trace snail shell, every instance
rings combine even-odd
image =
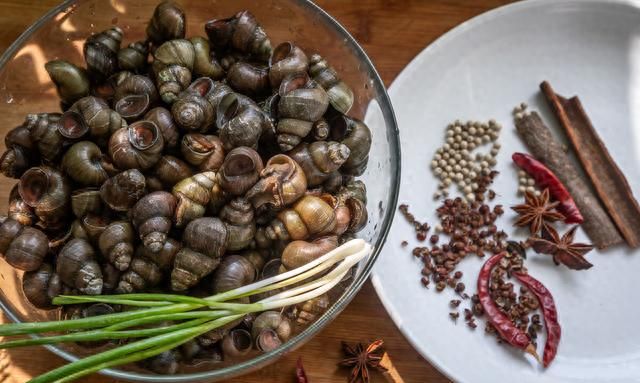
[[[81,141],[70,147],[65,154],[62,160],[62,167],[66,173],[75,181],[86,186],[101,186],[108,177],[107,172],[102,165],[103,155],[99,147],[91,141]]]
[[[342,167],[341,171],[346,174],[356,176],[361,175],[366,168],[368,161],[372,140],[371,132],[363,121],[343,115],[341,115],[331,121],[331,135],[332,139],[340,142],[350,148],[350,153],[349,157]]]
[[[174,149],[178,144],[179,138],[179,134],[177,126],[170,111],[162,107],[156,107],[147,112],[143,119],[154,123],[159,128],[164,140],[165,146],[168,149]]]
[[[153,122],[141,120],[131,124],[129,127],[120,129],[114,133],[109,141],[109,154],[115,165],[120,169],[148,169],[154,166],[161,157],[164,144],[163,138],[158,127]]]
[[[55,306],[51,303],[54,298],[62,293],[62,284],[59,277],[55,272],[52,266],[48,263],[43,263],[37,270],[26,272],[23,277],[22,286],[23,292],[28,301],[34,306],[40,309],[53,309]]]
[[[252,336],[258,349],[262,351],[267,352],[275,349],[288,340],[292,333],[292,327],[290,321],[277,311],[266,311],[257,316],[253,322],[252,331]]]
[[[194,75],[206,77],[216,80],[224,77],[224,71],[220,64],[216,59],[211,51],[209,42],[206,38],[198,36],[194,36],[190,40],[194,48],[195,57],[193,70]]]
[[[337,142],[329,141],[317,141],[310,144],[306,143],[302,143],[288,153],[302,168],[306,177],[308,186],[311,187],[319,186],[329,178],[331,173],[339,169],[349,157],[350,153],[350,149],[345,145]]]
[[[224,336],[222,340],[222,350],[225,358],[233,359],[241,357],[248,354],[251,350],[253,344],[251,334],[247,331],[243,329],[233,329]]]
[[[170,65],[162,69],[157,74],[157,84],[159,93],[163,101],[168,104],[171,104],[177,100],[179,94],[188,87],[191,82],[192,76],[191,71],[185,67],[177,65]]]
[[[191,164],[204,171],[209,170],[217,171],[221,167],[225,157],[222,141],[217,136],[211,135],[205,135],[194,133],[190,133],[183,136],[181,147],[181,151],[185,159]]]
[[[41,157],[46,162],[55,162],[66,147],[66,137],[61,133],[65,132],[62,125],[61,114],[55,113],[44,113],[38,115],[35,124],[31,127],[30,132],[31,141],[36,145],[37,150]]]
[[[228,251],[236,251],[246,248],[252,241],[254,237],[256,229],[254,218],[253,206],[243,197],[237,197],[225,205],[220,212],[219,216],[227,225],[227,229],[229,232],[229,239],[227,247]]]
[[[120,71],[129,71],[138,73],[144,71],[147,64],[148,54],[148,48],[146,42],[142,41],[130,43],[127,48],[120,49],[118,52],[118,63]]]
[[[74,238],[84,239],[93,244],[96,244],[100,236],[109,225],[110,221],[107,217],[93,214],[88,214],[74,221],[71,226],[71,236]]]
[[[254,150],[248,147],[237,147],[228,153],[221,167],[218,176],[219,182],[223,190],[233,195],[244,195],[258,180],[263,169],[263,164],[259,154]]]
[[[38,160],[31,137],[31,130],[38,120],[38,115],[33,114],[29,114],[21,125],[9,131],[5,137],[5,145],[7,149],[2,155],[0,159],[0,171],[6,176],[12,178],[19,178],[27,169],[36,164]]]
[[[291,242],[285,248],[282,255],[282,264],[288,271],[304,265],[318,258],[334,249],[338,247],[338,240],[337,236],[329,236],[327,237],[320,237],[310,242],[299,240]]]
[[[103,205],[99,189],[97,188],[86,188],[82,189],[77,189],[72,192],[71,197],[71,207],[72,211],[76,217],[80,218],[90,214],[100,214],[103,209]]]
[[[110,136],[119,129],[126,128],[128,123],[115,111],[109,108],[106,102],[98,97],[88,96],[82,98],[74,103],[68,111],[63,114],[62,119],[62,123],[66,131],[75,132],[83,132],[88,128],[89,132],[95,143],[102,147],[108,142]]]
[[[141,197],[145,195],[145,188],[146,184],[144,175],[137,169],[131,169],[120,173],[110,178],[101,186],[100,191],[102,199],[111,209],[124,212],[130,210]]]
[[[144,246],[148,248],[151,252],[159,252],[163,247],[172,225],[172,221],[177,202],[175,197],[170,193],[163,191],[158,191],[147,195],[140,199],[133,208],[132,212],[133,222],[139,234]]]
[[[132,225],[127,221],[117,221],[112,223],[103,231],[98,240],[98,246],[102,255],[120,271],[124,271],[129,267],[134,251],[133,243],[134,241],[134,231]]]
[[[194,175],[181,181],[174,186],[173,193],[177,200],[177,204],[175,212],[175,222],[177,227],[182,227],[192,220],[203,216],[212,197],[212,191],[216,182],[216,172],[203,172]]]
[[[161,184],[161,189],[165,188],[170,189],[179,182],[184,179],[192,176],[192,171],[188,164],[176,157],[166,155],[160,158],[160,159],[152,171],[152,175],[156,177]]]
[[[110,294],[115,291],[120,281],[121,276],[122,272],[110,263],[101,263],[101,269],[103,277],[103,294]]]
[[[154,44],[158,45],[168,40],[184,38],[186,27],[186,17],[182,8],[172,1],[162,1],[155,9],[152,17],[146,29],[146,33],[149,38]]]
[[[262,27],[251,12],[246,10],[238,13],[233,18],[214,20],[208,21],[205,25],[205,30],[210,40],[216,49],[223,50],[229,46],[241,52],[249,54],[256,59],[266,63],[271,55],[272,49],[270,41]]]
[[[9,198],[8,217],[16,221],[25,226],[30,226],[34,224],[37,218],[33,208],[25,203],[18,191],[18,183],[11,190]]]
[[[129,122],[137,120],[149,110],[150,106],[157,102],[158,98],[158,93],[153,82],[149,77],[142,75],[134,75],[125,79],[115,88],[114,99],[114,110]]]
[[[55,226],[64,220],[67,216],[70,204],[70,198],[71,190],[68,181],[61,172],[53,168],[46,166],[41,166],[30,169],[24,173],[20,179],[19,188],[19,193],[25,203],[34,208],[35,213],[42,222],[45,227],[51,227]]]
[[[210,78],[202,77],[197,79],[183,92],[179,96],[172,105],[172,114],[177,125],[186,130],[204,132],[208,131],[214,122],[214,110],[212,104],[204,97],[212,90],[214,83]]]
[[[310,195],[306,195],[296,202],[293,206],[278,213],[277,217],[266,230],[267,236],[273,240],[303,240],[313,236],[320,236],[330,233],[335,229],[336,223],[335,209],[326,202],[318,197]]]
[[[35,228],[24,226],[17,221],[6,217],[0,217],[0,253],[11,266],[20,270],[29,271],[38,270],[49,250],[49,241],[46,235],[41,231]]]
[[[230,150],[236,147],[245,146],[257,149],[258,141],[263,131],[270,129],[272,125],[268,116],[248,97],[235,93],[229,93],[222,98],[218,104],[216,114],[216,124],[219,129],[219,136],[223,143],[225,150]]]
[[[56,88],[59,96],[63,104],[70,105],[79,99],[88,95],[90,91],[90,82],[87,74],[85,70],[71,63],[64,60],[53,60],[45,63],[45,68]]]
[[[94,250],[86,240],[75,238],[68,242],[62,249],[57,257],[56,272],[64,283],[71,287],[76,288],[83,294],[92,295],[100,295],[102,291],[103,283],[101,268],[96,261]]]
[[[254,97],[264,95],[269,93],[271,89],[269,79],[269,68],[262,65],[241,61],[232,65],[227,72],[227,83],[236,91],[240,93]]]
[[[304,172],[298,163],[287,155],[279,154],[271,158],[267,163],[265,169],[261,172],[259,181],[247,192],[246,196],[257,210],[266,205],[276,209],[282,208],[294,202],[304,195],[307,188],[307,181]]]
[[[208,217],[203,217],[191,221],[186,227],[183,234],[184,247],[177,253],[174,263],[174,267],[171,274],[171,288],[175,291],[183,291],[195,285],[205,276],[211,273],[218,265],[222,256],[225,252],[228,239],[228,233],[226,227],[223,222],[216,218]]]
[[[215,293],[219,293],[235,289],[253,282],[257,276],[257,272],[252,263],[242,256],[236,255],[225,256],[213,275],[213,290]]]
[[[306,73],[309,65],[309,60],[303,50],[291,42],[283,42],[274,49],[269,61],[269,78],[272,88],[277,89],[285,77],[295,74],[302,73]]]
[[[120,27],[113,27],[89,37],[85,42],[83,50],[88,72],[97,79],[103,79],[107,78],[116,72],[118,68],[118,52],[120,48],[123,32]]]
[[[327,294],[322,294],[322,295],[301,303],[296,306],[294,312],[296,319],[297,324],[304,326],[309,325],[322,315],[328,309],[330,305],[330,300]]]
[[[354,94],[350,87],[341,81],[337,73],[327,62],[324,58],[317,54],[313,54],[310,59],[309,73],[313,80],[317,82],[322,88],[326,90],[332,106],[338,111],[343,114],[348,113],[352,106],[354,101]]]
[[[116,292],[120,294],[125,294],[139,291],[143,291],[148,288],[156,286],[161,282],[163,275],[160,269],[151,259],[137,256],[134,257],[128,270],[123,273],[116,288]]]

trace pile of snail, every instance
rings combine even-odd
[[[365,184],[355,179],[366,169],[372,134],[363,122],[347,115],[354,101],[353,92],[326,60],[288,41],[273,48],[267,35],[250,12],[243,11],[230,18],[208,21],[203,29],[207,36],[185,37],[185,12],[171,1],[158,4],[146,30],[146,39],[122,47],[123,31],[116,26],[91,36],[84,43],[85,68],[60,59],[44,65],[61,98],[61,112],[30,114],[5,136],[6,150],[0,158],[0,170],[5,176],[19,179],[10,196],[8,215],[0,218],[0,252],[7,263],[24,272],[23,291],[29,302],[40,309],[53,309],[52,298],[58,295],[157,292],[203,295],[227,291],[305,264],[343,243],[367,224]],[[156,372],[174,373],[179,361],[240,357],[254,348],[270,351],[288,339],[298,326],[306,326],[328,308],[330,299],[325,295],[281,312],[265,312],[204,336],[181,347],[147,361],[146,366]],[[73,317],[94,315],[119,309],[101,303],[76,307],[65,314]]]

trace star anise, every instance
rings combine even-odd
[[[530,226],[530,232],[535,235],[540,232],[543,222],[547,221],[551,222],[565,219],[564,215],[554,210],[559,203],[560,202],[550,202],[549,192],[546,188],[539,197],[534,194],[529,192],[525,193],[525,203],[512,207],[512,209],[518,213],[519,217],[515,224],[517,226]]]
[[[381,348],[383,344],[383,340],[377,340],[365,347],[361,343],[353,347],[342,341],[342,348],[346,358],[339,363],[340,366],[353,368],[349,379],[349,383],[353,383],[359,380],[364,383],[369,383],[369,373],[368,368],[378,368],[383,355]]]
[[[550,225],[545,225],[542,232],[542,237],[529,238],[532,248],[538,253],[542,253],[552,255],[555,263],[559,264],[561,263],[574,270],[581,270],[588,269],[593,266],[583,256],[594,248],[591,244],[573,243],[574,237],[578,226],[574,226],[561,237],[555,229]]]

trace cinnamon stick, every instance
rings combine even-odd
[[[379,366],[383,375],[388,383],[404,383],[403,379],[393,364],[387,352],[385,352],[382,357],[381,362],[380,360]]]
[[[582,226],[595,247],[602,249],[623,242],[622,238],[615,225],[600,202],[587,183],[581,176],[578,170],[562,147],[559,141],[554,137],[549,129],[544,123],[537,112],[524,112],[516,114],[515,124],[517,131],[533,155],[555,173],[569,191],[576,203],[584,219]]]
[[[556,94],[548,82],[544,81],[540,86],[542,91],[569,139],[587,175],[590,179],[597,193],[617,227],[629,246],[634,248],[640,246],[640,207],[634,196],[626,178],[611,156],[605,145],[594,128],[583,107],[578,97],[574,96],[568,99]]]

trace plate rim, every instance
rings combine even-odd
[[[545,5],[555,6],[573,4],[593,4],[623,6],[628,6],[640,9],[640,0],[521,0],[486,11],[460,23],[435,39],[406,64],[402,70],[394,79],[388,88],[387,93],[393,102],[394,88],[399,86],[398,84],[405,81],[419,61],[428,60],[430,56],[437,54],[437,50],[448,42],[476,26],[490,21],[496,18],[516,12]],[[387,296],[375,266],[371,273],[370,278],[377,295],[394,324],[409,344],[432,366],[447,378],[455,382],[462,382],[450,367],[445,365],[440,358],[417,344],[414,338],[408,335],[406,326],[402,325],[403,321],[391,300]],[[385,251],[383,247],[380,256],[384,256]]]

